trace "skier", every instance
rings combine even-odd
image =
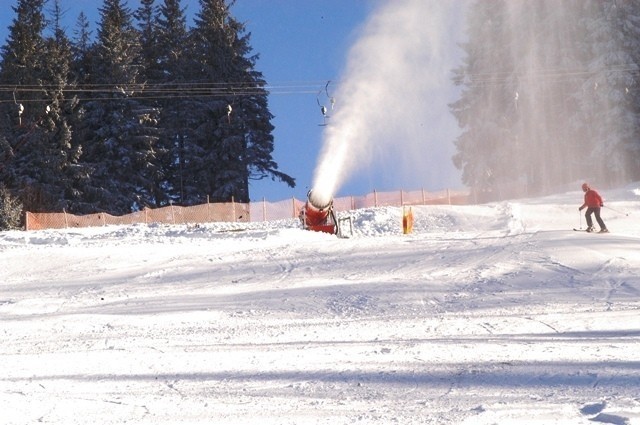
[[[603,205],[603,201],[598,192],[590,187],[587,183],[582,183],[582,191],[585,192],[583,205],[579,206],[579,211],[582,211],[586,206],[587,210],[585,214],[587,225],[586,232],[591,232],[595,231],[592,220],[591,215],[595,214],[596,220],[600,227],[600,233],[607,233],[608,231],[600,215],[600,210]]]

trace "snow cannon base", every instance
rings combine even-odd
[[[333,234],[337,234],[336,233],[337,226],[333,219],[329,219],[330,215],[321,214],[317,214],[313,209],[306,209],[306,212],[303,224],[303,227],[307,230],[315,231]]]

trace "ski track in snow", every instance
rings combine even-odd
[[[603,209],[603,217],[613,233],[599,235],[572,231],[582,194],[575,192],[550,197],[471,206],[414,206],[414,233],[401,234],[401,208],[376,208],[337,213],[353,217],[355,235],[348,239],[301,230],[296,219],[262,223],[219,223],[197,226],[150,225],[0,233],[0,364],[0,410],[4,424],[47,423],[73,424],[100,423],[334,424],[338,423],[463,424],[525,423],[540,424],[640,424],[640,222],[640,192],[635,185],[607,193],[608,203],[630,215]]]

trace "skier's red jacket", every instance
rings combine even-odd
[[[603,201],[601,197],[598,192],[590,188],[585,192],[584,199],[584,203],[581,208],[588,207],[593,207],[598,208],[603,206]]]

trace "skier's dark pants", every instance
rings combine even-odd
[[[591,216],[593,214],[595,214],[595,217],[597,222],[601,229],[605,229],[606,227],[603,221],[600,216],[600,207],[588,207],[585,214],[587,225],[588,227],[592,227],[593,223]]]

